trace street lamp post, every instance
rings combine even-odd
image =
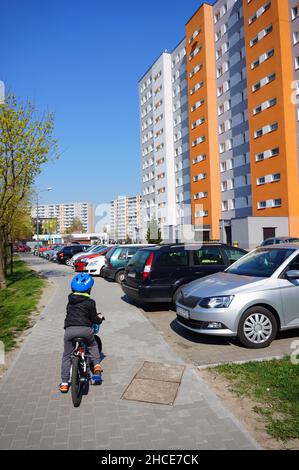
[[[37,210],[36,215],[36,231],[37,243],[39,240],[39,194],[41,194],[43,192],[48,192],[52,190],[54,188],[50,187],[44,190],[36,191],[36,206]]]

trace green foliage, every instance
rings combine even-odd
[[[19,103],[14,96],[8,96],[4,103],[0,104],[0,257],[2,262],[0,268],[0,287],[3,282],[3,268],[5,268],[5,246],[12,236],[13,225],[20,213],[20,209],[24,206],[24,201],[29,198],[30,192],[36,178],[41,171],[41,167],[51,159],[58,157],[57,142],[53,137],[54,123],[54,117],[52,113],[42,116],[38,116],[35,108],[29,101],[25,104]]]
[[[66,230],[66,234],[81,233],[85,233],[85,230],[83,225],[81,221],[78,217],[75,217],[70,227]]]
[[[44,284],[44,280],[35,273],[29,270],[26,266],[24,262],[16,258],[14,265],[14,273],[7,276],[7,288],[0,290],[0,340],[4,342],[6,351],[12,350],[16,343],[16,335],[28,327],[30,320],[30,314],[36,309]]]
[[[286,441],[299,438],[299,365],[293,365],[288,356],[282,360],[277,360],[261,362],[255,362],[239,365],[226,365],[216,368],[216,371],[226,377],[231,383],[231,391],[239,396],[247,396],[254,400],[259,404],[253,410],[265,418],[267,433],[278,440]]]
[[[55,234],[57,230],[57,220],[55,219],[49,219],[45,221],[44,221],[42,225],[42,232],[45,234]]]
[[[162,241],[161,229],[159,228],[158,223],[155,217],[156,216],[153,216],[150,222],[147,232],[146,239],[148,243],[153,244],[160,244]]]

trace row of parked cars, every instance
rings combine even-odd
[[[54,260],[72,265],[76,271],[100,276],[119,283],[127,297],[139,303],[155,303],[172,302],[176,305],[177,321],[182,327],[200,334],[237,337],[244,346],[251,348],[264,348],[270,345],[279,331],[299,328],[299,244],[285,241],[270,245],[266,244],[249,253],[242,249],[219,243],[209,243],[201,245],[122,245],[85,247],[72,245],[71,247],[54,247]],[[64,250],[63,256],[58,255]]]

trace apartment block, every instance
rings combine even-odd
[[[143,237],[153,216],[158,220],[164,239],[176,238],[180,227],[191,222],[190,203],[190,173],[188,117],[188,106],[185,39],[170,53],[164,51],[139,82],[140,101],[141,154],[142,176],[143,228]]]
[[[129,238],[134,242],[139,242],[141,238],[142,218],[142,199],[140,194],[136,196],[120,196],[110,202],[110,238],[119,241],[125,241]]]
[[[196,240],[207,240],[220,239],[224,242],[238,241],[241,247],[253,248],[266,237],[289,235],[299,236],[299,35],[299,0],[218,0],[213,5],[203,3],[186,24],[186,37],[183,42],[186,53],[183,64],[187,67],[178,85],[173,81],[173,99],[187,86],[187,109],[185,101],[179,119],[188,124],[188,129],[183,125],[179,132],[174,131],[174,143],[178,137],[189,140],[189,150],[185,139],[185,153],[182,162],[184,169],[184,191],[177,195],[177,185],[183,181],[181,175],[175,179],[175,191],[172,182],[172,162],[176,162],[178,149],[169,147],[166,158],[162,147],[159,159],[166,159],[169,163],[163,174],[165,185],[166,204],[170,204],[174,197],[184,208],[189,207]],[[149,206],[154,211],[157,207],[157,198],[153,197]],[[163,127],[167,128],[172,119],[168,116],[169,121],[165,120]],[[153,78],[150,70],[147,79]],[[175,71],[172,80],[179,76]],[[166,218],[163,222],[174,224]],[[178,122],[175,116],[172,121]]]
[[[94,233],[94,208],[90,203],[84,202],[76,202],[74,203],[53,204],[41,205],[33,207],[31,212],[32,218],[36,219],[37,217],[41,219],[56,219],[57,223],[57,233],[64,234],[72,224],[75,218],[78,218],[82,223],[85,233]]]

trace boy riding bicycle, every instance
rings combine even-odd
[[[61,393],[68,393],[69,389],[69,383],[71,363],[71,356],[74,348],[72,340],[77,337],[84,338],[94,365],[93,375],[98,376],[103,372],[100,362],[100,355],[97,343],[95,339],[93,325],[100,325],[105,317],[97,313],[95,301],[91,299],[90,294],[94,281],[90,275],[81,273],[74,277],[71,286],[72,292],[69,296],[67,307],[67,314],[65,320],[64,351],[62,359],[61,374],[62,381],[59,387]]]

